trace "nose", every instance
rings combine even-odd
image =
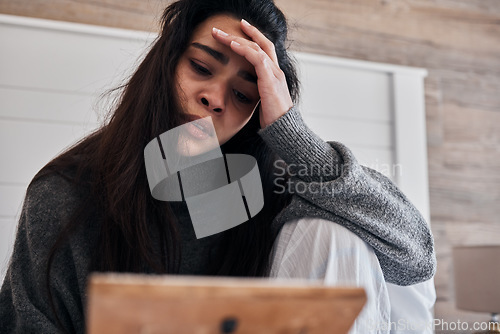
[[[203,92],[199,98],[199,100],[209,111],[213,111],[217,113],[220,113],[224,111],[224,98],[223,94],[219,92],[219,94],[214,88],[214,90]]]
[[[201,100],[202,104],[203,104],[208,107],[210,108],[210,104],[208,100],[204,97]],[[214,108],[212,108],[213,111],[220,112],[222,111],[222,108],[218,107]]]

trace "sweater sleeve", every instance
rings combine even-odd
[[[74,208],[74,191],[65,180],[57,176],[49,176],[31,184],[27,192],[19,222],[13,252],[0,294],[0,324],[1,332],[10,333],[55,333],[60,332],[53,312],[51,308],[46,287],[46,275],[48,255],[51,248],[55,242],[63,224]],[[50,279],[51,290],[56,311],[64,327],[71,333],[84,333],[83,303],[82,298],[84,294],[84,278],[77,275],[77,268],[82,266],[81,260],[75,256],[75,250],[67,242],[56,254],[52,267]]]
[[[291,203],[280,218],[286,221],[304,216],[324,218],[342,225],[355,233],[375,250],[387,282],[403,285],[408,285],[424,281],[432,277],[436,269],[436,261],[433,238],[428,223],[406,197],[387,177],[372,169],[359,165],[352,153],[346,146],[337,142],[325,142],[307,127],[297,109],[293,107],[287,113],[258,133],[285,163],[291,179],[286,188],[293,190],[294,196]]]

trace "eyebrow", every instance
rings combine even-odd
[[[206,45],[195,42],[191,44],[194,47],[204,51],[207,53],[219,62],[224,65],[227,65],[229,62],[229,57],[222,53]],[[248,72],[248,71],[241,70],[238,72],[238,76],[249,82],[257,84],[257,77]]]
[[[209,46],[194,42],[192,45],[194,47],[200,49],[204,51],[210,55],[222,64],[227,65],[229,61],[228,57],[222,53],[211,48]]]

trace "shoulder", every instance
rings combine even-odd
[[[25,228],[28,238],[38,240],[42,242],[48,238],[52,239],[62,228],[82,203],[88,195],[88,191],[84,188],[71,181],[71,171],[63,173],[51,173],[33,180],[28,187],[24,201],[20,219],[20,228]]]
[[[34,210],[41,215],[48,214],[53,214],[57,211],[59,215],[64,215],[73,209],[85,195],[83,190],[76,183],[72,182],[70,178],[57,173],[50,173],[52,174],[45,175],[31,182],[27,190],[24,205],[25,209],[32,211]]]
[[[55,245],[64,228],[84,199],[85,195],[84,189],[73,183],[67,174],[50,173],[43,176],[38,175],[28,186],[20,218],[13,250],[5,280],[10,287],[1,291],[6,301],[13,326],[19,326],[17,331],[32,332],[32,326],[44,326],[46,332],[54,332],[55,328],[52,310],[47,298],[46,279],[50,272],[50,285],[54,296],[52,300],[67,329],[73,325],[83,326],[83,319],[80,315],[82,309],[86,278],[88,265],[93,244],[89,243],[88,229],[82,230],[84,234],[79,234],[67,242],[60,245],[57,255],[52,258],[50,270],[48,268],[48,263]]]

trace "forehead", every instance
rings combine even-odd
[[[202,40],[209,41],[215,41],[212,36],[212,28],[214,27],[222,30],[229,34],[244,38],[249,40],[249,37],[243,33],[240,27],[240,21],[233,17],[225,14],[221,14],[210,17],[200,24],[195,30],[192,36],[191,41],[198,41]]]

